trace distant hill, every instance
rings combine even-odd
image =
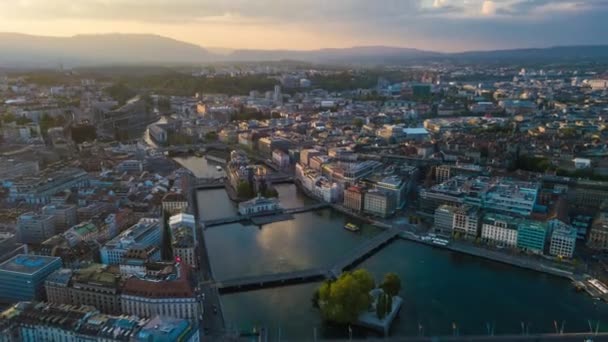
[[[601,59],[608,58],[608,45],[582,45],[580,46],[559,46],[544,48],[514,49],[506,50],[484,51],[474,51],[449,54],[449,57],[454,58],[470,60],[532,60],[553,60],[576,59]]]
[[[401,60],[405,61],[419,58],[438,57],[443,54],[440,53],[409,48],[379,46],[360,46],[362,47],[342,48],[330,48],[306,51],[284,50],[236,50],[225,57],[228,59],[238,61],[250,61],[265,60],[269,61],[278,60],[298,60],[310,62],[317,62],[376,63],[380,64],[388,62],[393,62]]]
[[[409,48],[380,46],[366,46],[347,48],[330,48],[304,51],[288,50],[235,50],[214,48],[206,49],[200,46],[156,35],[142,34],[115,34],[81,35],[70,37],[52,37],[36,36],[13,33],[0,33],[0,67],[45,68],[55,68],[61,65],[68,67],[78,67],[112,65],[136,65],[141,66],[154,65],[191,64],[219,61],[233,62],[240,61],[272,61],[285,60],[320,63],[404,64],[410,62],[451,60],[467,62],[500,62],[508,60],[551,61],[582,59],[601,60],[608,58],[608,45],[586,46],[560,46],[547,48],[486,51],[474,51],[458,53],[442,53]]]
[[[56,67],[62,64],[66,66],[83,66],[117,64],[148,64],[171,63],[199,63],[209,59],[210,55],[206,50],[199,46],[155,35],[139,34],[114,34],[92,35],[79,35],[71,37],[50,37],[36,36],[12,33],[0,33],[0,66],[21,67]]]

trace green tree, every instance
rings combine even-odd
[[[400,292],[401,288],[401,281],[398,275],[394,273],[387,273],[384,277],[383,282],[381,286],[385,293],[386,293],[391,297],[396,295]]]
[[[238,197],[243,198],[252,198],[254,195],[250,185],[249,182],[245,181],[240,181],[237,187],[237,193]]]
[[[392,311],[393,297],[387,294],[386,298],[386,312],[387,314],[391,312]]]
[[[277,190],[271,187],[268,188],[264,190],[263,196],[267,198],[274,198],[279,196],[277,195],[279,195]]]
[[[217,141],[218,137],[218,136],[217,132],[212,131],[205,134],[205,140],[208,142],[213,142]]]
[[[364,124],[364,123],[363,119],[359,118],[355,118],[354,120],[353,118],[353,125],[357,127],[357,128],[361,128]]]
[[[318,290],[317,300],[317,304],[324,320],[339,324],[345,324],[352,323],[356,321],[360,313],[369,308],[371,301],[369,293],[369,279],[374,279],[366,271],[362,270],[353,273],[347,272],[343,274],[336,280],[332,282],[324,282]]]

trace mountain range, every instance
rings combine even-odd
[[[292,60],[306,62],[325,63],[397,64],[418,61],[448,60],[463,61],[489,61],[522,60],[545,61],[565,59],[591,59],[598,60],[608,58],[608,45],[584,46],[562,46],[545,48],[484,51],[473,51],[457,53],[444,53],[407,48],[382,46],[369,46],[346,48],[330,48],[304,51],[294,50],[246,50],[206,49],[200,46],[156,35],[146,34],[114,34],[80,35],[69,37],[56,37],[36,36],[14,33],[0,33],[0,67],[19,68],[53,68],[62,65],[70,67],[102,65],[133,64],[142,65],[171,64],[197,64],[211,62],[264,61]]]

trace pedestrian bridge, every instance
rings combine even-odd
[[[215,285],[220,292],[238,292],[262,288],[282,286],[301,283],[317,281],[325,279],[334,279],[340,276],[343,272],[348,270],[357,265],[397,237],[400,233],[399,229],[391,228],[379,234],[366,242],[351,252],[342,257],[335,263],[325,268],[317,268],[283,273],[279,273],[257,276],[252,276],[232,279],[216,282]]]
[[[224,188],[225,186],[225,177],[220,177],[216,178],[196,178],[195,183],[195,188],[198,190],[211,189],[215,189]]]

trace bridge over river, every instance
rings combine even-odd
[[[204,225],[205,229],[210,227],[217,226],[239,222],[248,221],[253,218],[257,218],[273,216],[277,215],[292,214],[300,213],[317,210],[326,208],[330,206],[328,203],[317,203],[311,205],[295,208],[284,209],[276,211],[249,215],[238,215],[216,219],[206,220],[202,222]]]
[[[337,262],[324,268],[318,268],[289,272],[237,278],[222,281],[218,281],[214,284],[221,293],[246,291],[259,288],[274,287],[309,282],[317,281],[325,279],[334,279],[340,276],[344,270],[345,271],[355,266],[373,254],[378,250],[399,236],[400,230],[392,227],[377,235],[349,253],[340,258]]]

